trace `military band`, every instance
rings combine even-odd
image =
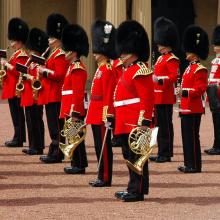
[[[182,41],[182,46],[189,64],[182,76],[181,84],[175,89],[179,72],[180,60],[173,53],[178,50],[179,40],[177,28],[172,21],[164,17],[159,17],[154,23],[154,41],[158,48],[159,56],[152,71],[148,62],[150,55],[150,46],[147,33],[142,25],[135,20],[123,21],[116,30],[112,23],[97,19],[92,26],[92,45],[89,44],[87,33],[79,24],[69,24],[67,20],[62,14],[53,13],[48,16],[46,23],[46,32],[36,27],[32,28],[30,32],[27,23],[19,18],[12,18],[8,25],[8,38],[14,52],[11,57],[5,58],[5,50],[0,50],[0,80],[2,80],[2,99],[8,99],[9,107],[14,128],[14,135],[12,140],[4,142],[7,147],[22,147],[26,140],[25,131],[25,117],[26,119],[29,146],[21,151],[28,155],[40,155],[40,161],[44,163],[61,163],[64,158],[64,154],[68,156],[71,162],[70,166],[64,168],[64,172],[68,174],[84,174],[88,165],[85,142],[86,126],[91,125],[97,162],[97,177],[88,183],[93,187],[108,187],[112,186],[113,162],[113,154],[112,145],[121,147],[123,156],[127,164],[129,180],[127,189],[115,192],[115,197],[125,202],[144,201],[144,195],[149,194],[149,180],[148,159],[159,163],[170,162],[173,155],[173,145],[174,135],[172,119],[173,115],[173,107],[177,98],[181,101],[178,109],[181,120],[181,129],[184,164],[177,169],[184,173],[198,173],[202,171],[202,162],[199,130],[202,116],[205,112],[206,89],[213,120],[214,132],[214,142],[211,148],[204,151],[209,155],[220,155],[220,149],[220,45],[220,26],[215,27],[212,40],[216,57],[211,64],[211,72],[208,78],[208,69],[201,64],[201,60],[207,60],[209,49],[208,35],[201,27],[193,25],[186,28]],[[87,112],[84,101],[88,74],[87,69],[82,60],[82,56],[87,57],[89,52],[89,45],[91,47],[97,66],[91,86],[91,95]],[[47,155],[43,155],[45,146],[43,113],[44,107],[51,141]],[[150,145],[154,126],[159,127],[157,139],[158,151],[156,156],[150,156],[152,150]],[[139,131],[132,140],[133,131]]]

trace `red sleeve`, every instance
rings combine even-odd
[[[59,56],[54,60],[54,65],[53,72],[54,70],[53,74],[48,74],[48,78],[52,80],[59,81],[64,80],[66,72],[67,72],[68,64],[69,63],[65,60],[65,56],[63,55]]]
[[[103,106],[107,106],[108,107],[107,116],[110,115],[114,115],[113,98],[113,96],[116,84],[116,76],[114,70],[108,69],[106,69],[106,71],[103,75],[103,81],[102,85],[103,95]]]
[[[152,120],[152,116],[154,104],[154,87],[152,78],[152,74],[151,74],[147,76],[136,76],[134,79],[134,83],[138,96],[140,99],[140,111],[144,111],[144,119],[151,120]]]
[[[79,113],[80,113],[81,108],[79,107],[82,106],[84,101],[84,94],[86,83],[87,78],[87,74],[85,70],[80,69],[76,69],[71,73],[72,87],[73,92],[72,99],[72,104],[74,105],[73,110],[74,112]]]
[[[208,82],[208,73],[206,69],[203,69],[199,70],[199,71],[195,73],[194,84],[193,89],[195,90],[190,90],[189,93],[189,97],[192,98],[197,97],[203,95],[207,88]]]
[[[176,59],[172,59],[168,61],[167,64],[167,68],[169,75],[168,74],[169,79],[165,79],[165,87],[166,85],[169,86],[171,84],[173,84],[177,82],[178,73],[179,69],[179,62],[180,64],[179,60]]]

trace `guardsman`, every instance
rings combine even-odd
[[[214,47],[214,51],[216,54],[216,58],[213,59],[211,63],[211,72],[209,76],[209,83],[207,91],[208,96],[209,100],[209,104],[212,115],[214,130],[214,142],[212,148],[204,150],[205,153],[209,155],[220,155],[220,87],[219,89],[220,81],[220,25],[217,25],[214,30],[213,33],[212,39],[212,43]]]
[[[23,92],[21,94],[21,106],[25,107],[25,111],[27,126],[29,142],[29,149],[23,149],[22,152],[29,155],[34,155],[43,154],[44,145],[44,133],[43,110],[43,105],[37,105],[37,96],[36,91],[33,87],[35,80],[40,80],[37,70],[38,70],[38,64],[30,61],[28,65],[28,70],[27,75],[25,80],[23,80],[24,88]],[[30,56],[33,54],[40,56],[45,52],[48,47],[48,37],[45,32],[37,28],[33,28],[30,32],[26,43],[26,47],[28,50]]]
[[[98,175],[97,179],[89,183],[91,186],[96,187],[111,186],[112,178],[112,163],[113,157],[111,141],[111,130],[107,127],[105,127],[106,122],[112,123],[111,126],[113,126],[113,114],[114,110],[113,105],[113,94],[115,87],[115,74],[110,63],[110,59],[115,59],[115,28],[110,22],[106,21],[97,20],[92,27],[92,33],[93,53],[98,66],[92,82],[90,102],[86,119],[86,124],[92,124],[92,129],[97,159],[99,163]],[[103,144],[104,135],[106,132],[106,139],[104,145]]]
[[[209,42],[207,33],[200,27],[192,25],[188,27],[185,31],[183,39],[183,48],[186,54],[186,58],[189,62],[189,65],[186,69],[183,75],[182,80],[181,87],[179,93],[181,97],[180,104],[181,129],[183,146],[184,158],[184,166],[178,167],[178,170],[184,173],[194,173],[201,172],[202,165],[201,158],[201,151],[199,133],[201,118],[202,114],[204,114],[205,110],[203,102],[203,96],[207,88],[208,76],[208,72],[206,68],[200,63],[200,59],[204,60],[207,59],[209,50]]]
[[[174,55],[172,51],[177,48],[179,39],[177,29],[174,23],[168,19],[164,17],[160,17],[155,21],[154,28],[154,40],[158,47],[158,51],[160,52],[161,56],[159,56],[155,64],[154,69],[154,81],[155,103],[155,123],[159,128],[158,137],[157,135],[158,145],[158,154],[156,157],[152,156],[149,159],[158,163],[169,162],[173,156],[173,143],[174,135],[172,118],[173,114],[173,105],[176,101],[175,92],[175,84],[177,81],[178,72],[179,68],[179,59]]]
[[[48,154],[40,157],[40,160],[45,163],[57,163],[62,162],[63,154],[59,148],[59,139],[61,129],[63,126],[63,120],[58,118],[60,114],[61,96],[62,98],[61,92],[66,72],[68,67],[68,63],[65,58],[65,52],[60,48],[62,47],[61,38],[63,28],[69,23],[63,15],[54,13],[48,16],[47,21],[47,33],[49,37],[49,45],[51,52],[48,58],[45,66],[40,66],[38,70],[42,77],[42,82],[43,88],[39,91],[38,98],[38,105],[45,105],[48,126],[50,137],[52,141],[49,147]]]
[[[115,114],[116,121],[115,122],[115,133],[120,139],[122,146],[122,151],[124,159],[134,162],[137,156],[131,150],[128,143],[129,134],[134,127],[139,126],[144,130],[151,125],[154,102],[154,88],[152,76],[152,71],[147,66],[147,62],[149,58],[149,53],[150,53],[148,36],[143,26],[136,21],[130,20],[132,21],[125,21],[119,25],[116,40],[117,50],[123,61],[123,73],[119,80],[115,90],[114,98]],[[148,162],[145,162],[143,169],[143,175],[139,175],[129,168],[129,180],[127,190],[116,192],[115,196],[125,202],[132,202],[144,200],[144,194],[148,194],[149,186]]]
[[[84,106],[84,99],[85,89],[87,78],[87,73],[86,69],[84,65],[80,59],[83,56],[88,57],[89,47],[88,38],[86,33],[84,29],[80,26],[76,24],[71,24],[73,25],[68,25],[64,28],[62,36],[62,42],[63,48],[66,53],[66,59],[70,62],[69,66],[64,82],[62,90],[62,96],[61,107],[60,118],[72,117],[73,123],[77,120],[82,120],[83,122],[86,112]],[[85,169],[88,165],[86,152],[84,139],[75,150],[71,159],[71,167],[65,167],[63,172],[70,174],[85,174]]]
[[[9,21],[8,28],[8,39],[10,40],[10,44],[11,48],[15,51],[10,58],[8,62],[6,60],[2,60],[1,63],[6,69],[6,75],[3,80],[2,91],[2,99],[8,99],[9,106],[13,124],[14,130],[14,135],[11,141],[5,141],[5,146],[10,147],[22,147],[24,142],[26,141],[25,124],[25,120],[23,107],[20,106],[20,97],[16,97],[16,85],[18,81],[20,74],[16,69],[16,63],[25,64],[28,59],[28,55],[25,49],[25,43],[28,37],[29,29],[27,24],[22,19],[18,18],[13,18]]]

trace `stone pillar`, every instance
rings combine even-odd
[[[20,17],[21,15],[21,5],[20,0],[1,0],[0,4],[1,8],[1,20],[0,18],[1,32],[0,34],[1,38],[1,48],[6,48],[8,45],[7,35],[8,23],[11,18],[16,17]]]
[[[218,0],[218,4],[217,17],[217,24],[220,24],[220,0]]]
[[[106,20],[110,22],[116,27],[118,27],[118,26],[122,21],[126,20],[126,0],[107,0],[106,7]]]
[[[91,31],[91,26],[94,21],[95,15],[95,1],[93,0],[78,0],[77,5],[77,23],[81,25],[85,30],[87,33],[89,40],[89,49],[90,51],[88,56],[87,59],[84,60],[84,62],[87,68],[89,76],[88,79],[88,85],[86,86],[90,86],[95,70],[95,64],[94,59],[92,54],[92,50]]]
[[[150,48],[151,48],[152,36],[152,26],[151,9],[151,1],[149,0],[135,0],[133,1],[132,10],[132,19],[136,20],[141,23],[144,27],[148,34],[150,44]],[[151,59],[151,55],[149,61],[150,64]]]

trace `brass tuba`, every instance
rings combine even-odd
[[[6,75],[6,71],[4,67],[4,66],[1,65],[1,62],[0,64],[0,84],[2,84],[3,80]],[[4,59],[7,58],[7,49],[5,50],[0,50],[0,61],[3,57]]]
[[[63,136],[65,138],[66,142],[65,144],[60,142],[60,143],[59,147],[66,157],[71,158],[73,155],[74,151],[79,144],[85,139],[86,133],[86,127],[83,121],[82,120],[78,120],[74,122],[72,121],[72,117],[68,118],[70,119],[65,120],[64,126],[62,131],[61,132],[61,136]]]
[[[157,145],[156,142],[157,137],[158,129],[157,127],[153,129],[147,128],[147,130],[143,130],[139,127],[133,128],[129,135],[128,142],[130,149],[136,154],[140,155],[140,156],[137,161],[136,161],[133,163],[127,160],[126,159],[126,163],[128,167],[139,175],[142,175],[143,171],[143,167],[145,163],[149,158],[155,146]]]

